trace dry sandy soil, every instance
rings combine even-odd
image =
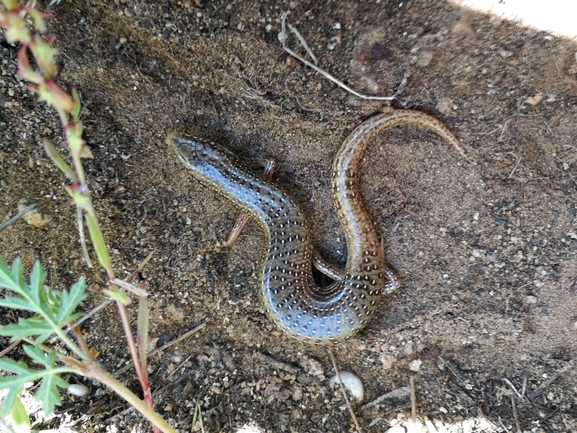
[[[340,394],[327,386],[332,370],[326,348],[297,343],[279,332],[266,318],[256,290],[264,237],[252,221],[231,248],[221,247],[239,213],[230,203],[193,180],[167,148],[164,137],[172,131],[208,136],[254,164],[255,174],[269,157],[278,163],[275,182],[299,200],[313,227],[315,246],[331,261],[343,266],[347,248],[331,201],[330,166],[342,139],[359,123],[387,105],[354,97],[284,52],[277,39],[282,11],[290,10],[289,21],[298,28],[325,69],[364,94],[396,96],[393,107],[423,110],[445,121],[470,151],[475,164],[467,164],[436,135],[410,126],[384,133],[367,151],[360,171],[363,198],[386,245],[387,257],[403,284],[384,302],[361,335],[338,345],[334,351],[340,368],[356,373],[365,384],[365,403],[408,384],[414,375],[419,415],[437,420],[458,421],[474,416],[486,418],[503,432],[577,432],[577,377],[574,364],[577,353],[577,45],[574,41],[439,1],[297,1],[293,3],[225,1],[66,0],[54,7],[49,24],[61,51],[58,82],[65,88],[77,87],[82,97],[85,135],[95,158],[86,162],[90,188],[119,276],[126,278],[151,251],[154,257],[141,274],[150,289],[151,331],[158,347],[205,322],[204,330],[151,358],[150,373],[158,411],[181,432],[201,430],[191,426],[194,407],[200,399],[205,432],[234,431],[252,422],[267,432],[349,432],[355,429]],[[32,224],[23,219],[0,233],[0,251],[6,262],[21,256],[28,270],[38,258],[47,267],[51,287],[67,287],[83,275],[89,283],[89,294],[81,309],[87,311],[104,300],[105,272],[85,265],[76,228],[76,212],[62,188],[63,177],[44,155],[40,142],[49,136],[62,148],[58,120],[27,91],[15,71],[16,49],[4,43],[0,47],[0,223],[16,213],[21,200],[36,204],[41,217]],[[89,380],[68,378],[91,389],[85,398],[66,395],[56,417],[37,423],[36,429],[69,427],[74,431],[149,431],[146,420],[128,411],[123,400]],[[99,349],[101,363],[112,373],[128,364],[128,355],[115,309],[110,307],[83,326],[89,342]],[[383,432],[411,412],[408,396],[355,410],[365,432]],[[138,382],[129,369],[119,378],[138,393]],[[1,323],[17,320],[14,312],[0,311]],[[288,44],[301,54],[302,48],[293,36]]]

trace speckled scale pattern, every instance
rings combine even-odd
[[[361,330],[373,314],[383,294],[397,286],[392,273],[387,269],[384,251],[370,218],[361,201],[357,185],[357,168],[366,146],[377,135],[389,128],[405,124],[418,124],[436,132],[448,141],[466,158],[463,147],[445,125],[433,117],[417,111],[401,110],[377,115],[364,122],[351,133],[339,150],[333,164],[332,187],[339,220],[345,232],[348,252],[344,277],[325,288],[316,287],[311,272],[312,246],[307,222],[298,206],[288,195],[272,185],[250,174],[225,150],[216,144],[205,139],[170,135],[167,140],[180,159],[198,180],[224,196],[256,219],[266,233],[268,248],[262,262],[260,294],[269,317],[284,331],[295,338],[313,343],[326,344],[344,339]]]

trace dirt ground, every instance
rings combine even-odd
[[[361,405],[415,381],[419,416],[452,423],[476,416],[488,419],[498,432],[577,432],[577,227],[577,46],[576,42],[439,1],[298,1],[290,3],[225,1],[65,0],[53,8],[49,25],[60,49],[58,82],[65,88],[77,87],[82,97],[85,135],[95,157],[85,164],[95,205],[120,278],[126,278],[151,251],[154,256],[142,273],[150,290],[151,332],[159,347],[204,322],[204,330],[150,358],[151,381],[158,410],[180,432],[201,431],[200,425],[191,426],[194,408],[200,400],[205,432],[234,432],[250,423],[267,432],[353,432],[354,426],[340,394],[328,387],[333,372],[326,348],[306,345],[284,336],[267,320],[256,289],[264,236],[252,221],[231,248],[221,247],[240,212],[225,200],[193,180],[167,148],[164,137],[174,130],[215,139],[258,168],[269,157],[278,163],[275,183],[295,195],[313,226],[314,244],[331,262],[344,265],[347,248],[331,201],[330,164],[343,139],[355,126],[388,104],[356,98],[285,53],[277,39],[282,11],[290,10],[289,22],[296,26],[320,60],[318,65],[363,94],[396,96],[393,107],[420,109],[445,121],[469,150],[475,164],[467,164],[438,136],[415,127],[397,128],[384,134],[368,149],[360,170],[362,194],[402,285],[381,304],[372,321],[359,336],[334,347],[339,368],[358,374],[365,386],[365,401],[354,409],[365,432],[384,432],[411,414],[407,395],[365,408]],[[0,224],[18,211],[19,202],[36,203],[40,216],[32,222],[22,220],[0,233],[0,252],[8,263],[20,255],[28,271],[37,258],[47,267],[51,287],[67,287],[83,275],[89,283],[89,296],[81,308],[85,312],[104,300],[105,272],[86,267],[76,227],[76,212],[62,188],[63,176],[51,165],[40,144],[48,136],[61,147],[61,130],[54,113],[37,103],[16,74],[16,49],[2,42],[0,88]],[[90,387],[86,397],[66,395],[57,415],[34,426],[96,432],[149,431],[148,423],[108,390],[82,378],[67,378]],[[112,373],[127,365],[129,357],[115,309],[110,307],[83,326],[90,344],[98,348],[102,365]],[[138,383],[130,369],[118,377],[138,393]],[[13,312],[0,311],[2,324],[17,320]],[[288,45],[301,54],[303,50],[292,35]]]

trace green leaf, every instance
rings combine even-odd
[[[91,238],[93,242],[94,248],[101,264],[105,269],[109,275],[113,275],[112,265],[108,251],[101,231],[97,220],[93,210],[92,209],[92,204],[90,201],[89,205],[92,212],[88,212],[86,216],[86,220],[89,230]]]
[[[63,158],[58,151],[54,146],[49,140],[45,139],[43,143],[44,143],[44,147],[47,154],[55,165],[71,180],[76,183],[78,180],[78,178],[69,165]]]
[[[125,305],[129,305],[132,301],[130,297],[116,286],[112,285],[110,285],[107,289],[103,289],[103,292],[117,302],[119,302]]]
[[[31,7],[26,9],[29,16],[33,19],[35,29],[40,32],[42,33],[46,31],[46,27],[44,21],[43,14],[37,9],[33,7]]]
[[[70,291],[65,290],[62,292],[61,303],[62,306],[56,317],[56,321],[59,323],[65,323],[74,320],[82,315],[81,313],[72,314],[74,311],[85,297],[85,288],[86,286],[84,278],[82,278],[71,287]]]
[[[8,393],[4,399],[1,407],[2,411],[1,413],[2,417],[6,417],[12,410],[16,397],[22,390],[27,380],[22,378],[27,376],[30,370],[27,367],[23,362],[17,362],[8,358],[0,358],[0,370],[4,370],[13,373],[17,374],[17,376],[10,376],[0,377],[0,389],[8,389]]]
[[[74,102],[70,96],[50,79],[45,78],[43,82],[36,87],[31,87],[31,90],[38,94],[41,100],[54,107],[62,109],[68,112],[73,111],[74,107]]]
[[[19,10],[15,9],[3,14],[4,19],[2,25],[5,29],[4,37],[9,43],[14,44],[18,43],[25,44],[29,43],[32,38],[31,33],[24,19],[20,15]]]
[[[146,296],[141,296],[143,297],[139,297],[139,304],[137,324],[137,329],[138,349],[140,360],[141,366],[146,370],[147,359],[146,354],[149,342],[149,311],[148,300]]]
[[[0,256],[0,287],[4,287],[16,292],[19,292],[20,288],[19,280],[14,278],[10,269]],[[18,257],[13,264],[13,267],[17,265],[15,264],[21,260]]]
[[[56,356],[55,352],[44,352],[40,347],[36,346],[24,345],[24,349],[30,358],[37,363],[46,367],[49,368],[53,366],[56,360]]]
[[[16,0],[2,0],[2,3],[7,10],[10,11],[18,8],[19,6],[18,1]]]
[[[77,122],[79,118],[81,110],[81,102],[80,97],[77,90],[74,87],[72,90],[72,97],[74,101],[75,105],[75,107],[72,113],[71,112],[72,116],[73,122]]]
[[[39,35],[35,34],[32,43],[28,46],[32,52],[38,66],[43,75],[47,78],[55,76],[57,71],[56,65],[54,59],[58,52],[57,49],[54,48]]]
[[[33,270],[30,276],[30,292],[32,299],[36,305],[42,305],[46,301],[45,297],[44,284],[47,274],[44,271],[39,261],[34,264]]]
[[[11,342],[23,338],[36,336],[36,343],[40,344],[50,337],[55,331],[54,327],[45,320],[39,317],[35,317],[31,318],[19,318],[18,324],[12,324],[6,325],[0,328],[0,335],[11,337]]]
[[[20,375],[27,374],[31,371],[24,362],[20,361],[15,361],[10,358],[0,358],[0,369],[4,370],[8,372]],[[6,377],[0,377],[0,385],[6,382],[10,387],[12,382],[11,379],[18,382],[18,378],[14,376],[10,376]]]
[[[20,50],[18,54],[18,74],[25,80],[37,84],[39,84],[43,79],[42,75],[35,70],[30,64],[28,58],[27,49],[24,45]]]
[[[2,416],[5,417],[9,414],[14,406],[15,399],[27,382],[32,382],[40,379],[42,381],[40,387],[36,393],[35,399],[43,401],[43,411],[46,416],[50,414],[54,411],[54,406],[61,403],[58,387],[65,388],[69,385],[59,374],[76,371],[69,367],[55,367],[56,357],[55,351],[46,354],[37,346],[24,345],[24,349],[33,360],[43,365],[46,369],[40,370],[30,369],[27,365],[22,362],[17,362],[9,358],[0,358],[0,368],[15,375],[0,377],[0,389],[7,389],[8,393],[2,405]]]
[[[43,410],[45,415],[52,413],[55,405],[59,405],[61,403],[60,394],[58,388],[68,388],[68,383],[58,374],[48,374],[43,377],[41,385],[35,395],[35,399],[43,402]],[[45,372],[53,371],[56,360],[56,356],[55,352],[51,352],[47,353],[37,346],[31,346],[27,345],[23,348],[29,356],[36,362],[43,365],[46,369]]]
[[[25,310],[32,311],[33,306],[29,301],[20,296],[7,296],[3,299],[0,299],[0,306],[8,308],[17,309],[21,309]]]
[[[73,285],[70,291],[64,290],[60,292],[44,285],[46,274],[40,263],[36,262],[30,277],[30,285],[28,286],[22,276],[22,265],[19,259],[15,260],[11,271],[0,257],[0,278],[1,284],[17,292],[17,296],[7,296],[0,300],[0,307],[30,311],[38,315],[30,318],[19,318],[18,324],[7,325],[0,328],[0,335],[9,336],[14,341],[19,338],[38,336],[37,344],[44,341],[61,327],[81,316],[81,313],[73,313],[85,296],[85,280],[81,279]]]
[[[12,276],[14,281],[18,284],[20,288],[25,287],[27,287],[23,277],[23,266],[21,261],[20,258],[16,258],[12,266]]]
[[[25,407],[20,398],[16,397],[13,404],[12,410],[10,414],[13,424],[13,430],[17,433],[30,433],[31,429],[31,424]]]
[[[86,142],[82,139],[83,127],[82,122],[78,121],[69,125],[65,132],[66,132],[66,138],[72,154],[81,158],[94,158],[90,150],[86,145]],[[72,112],[75,112],[76,107],[73,107]]]
[[[66,389],[69,385],[59,374],[52,374],[46,376],[42,381],[41,385],[35,395],[35,399],[43,402],[43,411],[46,416],[50,414],[54,411],[54,407],[61,404],[60,391],[59,393],[58,387]]]

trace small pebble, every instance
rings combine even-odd
[[[395,361],[395,357],[391,355],[384,353],[379,356],[379,361],[381,361],[383,369],[388,370],[392,368],[393,364]]]
[[[361,381],[357,376],[350,372],[343,371],[339,373],[345,389],[349,391],[355,401],[359,403],[364,399],[364,389],[363,385]],[[330,379],[329,384],[330,388],[335,388],[336,385],[340,383],[339,378],[335,375]]]
[[[527,98],[525,102],[530,105],[533,106],[535,106],[539,104],[544,98],[545,97],[541,94],[539,93],[535,95]]]
[[[67,389],[67,391],[71,394],[79,397],[83,397],[89,393],[89,391],[88,387],[82,384],[71,384]]]
[[[411,361],[408,366],[410,370],[414,372],[418,372],[419,371],[422,364],[423,363],[422,360],[418,359]]]

